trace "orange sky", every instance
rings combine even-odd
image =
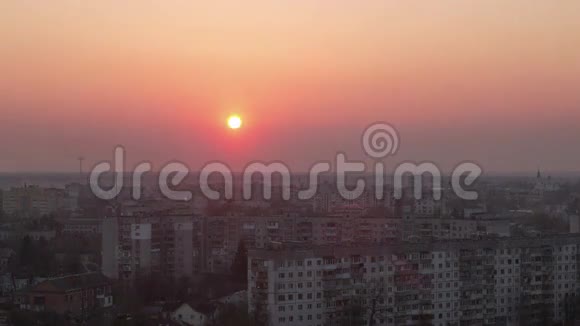
[[[177,159],[190,163],[194,170],[208,160],[224,160],[238,167],[251,160],[283,160],[299,171],[318,160],[330,158],[338,150],[347,152],[353,158],[362,157],[358,142],[363,128],[375,121],[386,121],[399,128],[402,142],[398,160],[433,160],[448,168],[463,160],[475,160],[491,171],[532,171],[539,167],[554,170],[580,170],[580,2],[576,0],[543,1],[523,0],[461,1],[236,1],[168,1],[22,1],[0,2],[0,136],[0,171],[75,170],[77,155],[84,154],[90,162],[109,159],[114,145],[126,145],[130,162],[147,159],[157,163]],[[243,116],[245,126],[234,134],[225,128],[225,118],[233,111]]]

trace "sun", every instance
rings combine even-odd
[[[227,124],[230,129],[239,129],[242,125],[242,119],[237,115],[232,115],[228,117]]]

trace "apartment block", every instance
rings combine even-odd
[[[429,323],[435,325],[518,325],[522,323],[536,325],[569,320],[574,314],[574,305],[580,288],[578,267],[580,235],[559,235],[551,237],[531,238],[504,238],[480,240],[448,240],[429,243],[412,243],[372,246],[354,246],[348,247],[326,246],[307,247],[285,246],[275,249],[256,249],[249,252],[248,298],[250,313],[270,325],[305,325],[366,324],[372,319],[375,325],[417,325]]]
[[[102,270],[107,277],[120,280],[133,280],[137,277],[144,275],[157,274],[175,278],[192,275],[193,271],[199,269],[199,253],[193,248],[199,248],[200,244],[196,242],[199,226],[195,226],[193,217],[188,215],[173,215],[153,214],[152,215],[124,216],[103,219],[102,232]]]
[[[247,248],[266,248],[273,243],[294,242],[316,245],[354,243],[388,243],[400,240],[435,239],[469,239],[488,235],[509,236],[509,222],[505,220],[471,220],[428,218],[413,218],[407,219],[397,218],[351,217],[268,216],[232,216],[201,217],[195,219],[201,227],[200,237],[202,257],[202,269],[211,272],[221,272],[228,271],[240,241],[245,241]]]
[[[133,279],[137,273],[151,273],[156,272],[174,276],[183,275],[190,275],[194,272],[224,273],[229,271],[240,241],[244,242],[247,248],[267,248],[280,243],[300,243],[310,245],[323,245],[356,243],[369,244],[380,244],[396,242],[401,240],[414,241],[420,239],[469,239],[482,236],[497,235],[509,235],[509,223],[505,221],[488,221],[424,218],[412,218],[334,217],[284,216],[220,216],[198,217],[160,212],[135,211],[129,214],[103,220],[101,229],[103,240],[103,270],[108,277],[119,279]]]
[[[74,191],[73,187],[67,187],[63,189],[57,188],[44,188],[33,185],[25,185],[21,187],[14,187],[3,192],[2,199],[2,208],[5,214],[10,215],[17,215],[23,217],[38,217],[49,214],[56,211],[62,210],[73,211],[78,207],[78,194]]]

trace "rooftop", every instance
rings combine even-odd
[[[107,285],[111,283],[109,279],[102,274],[98,272],[89,273],[70,275],[65,276],[46,280],[38,284],[31,289],[32,291],[36,290],[49,291],[45,290],[47,285],[53,287],[58,292],[66,292],[86,288],[97,287]]]

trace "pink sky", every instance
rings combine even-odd
[[[83,153],[89,163],[110,159],[115,144],[125,145],[131,165],[145,159],[158,164],[175,159],[189,163],[194,170],[211,160],[222,160],[239,167],[252,160],[283,160],[299,171],[319,160],[332,158],[336,151],[346,152],[352,159],[363,157],[358,141],[364,127],[375,121],[387,121],[399,129],[401,141],[400,153],[390,161],[429,160],[440,163],[445,170],[464,160],[478,161],[487,171],[580,170],[580,2],[576,0],[542,1],[517,0],[465,1],[240,1],[234,4],[218,1],[97,1],[69,1],[47,2],[22,0],[0,2],[0,171],[74,171],[77,167],[76,157]],[[233,133],[225,128],[225,120],[232,111],[242,115],[245,127]]]

